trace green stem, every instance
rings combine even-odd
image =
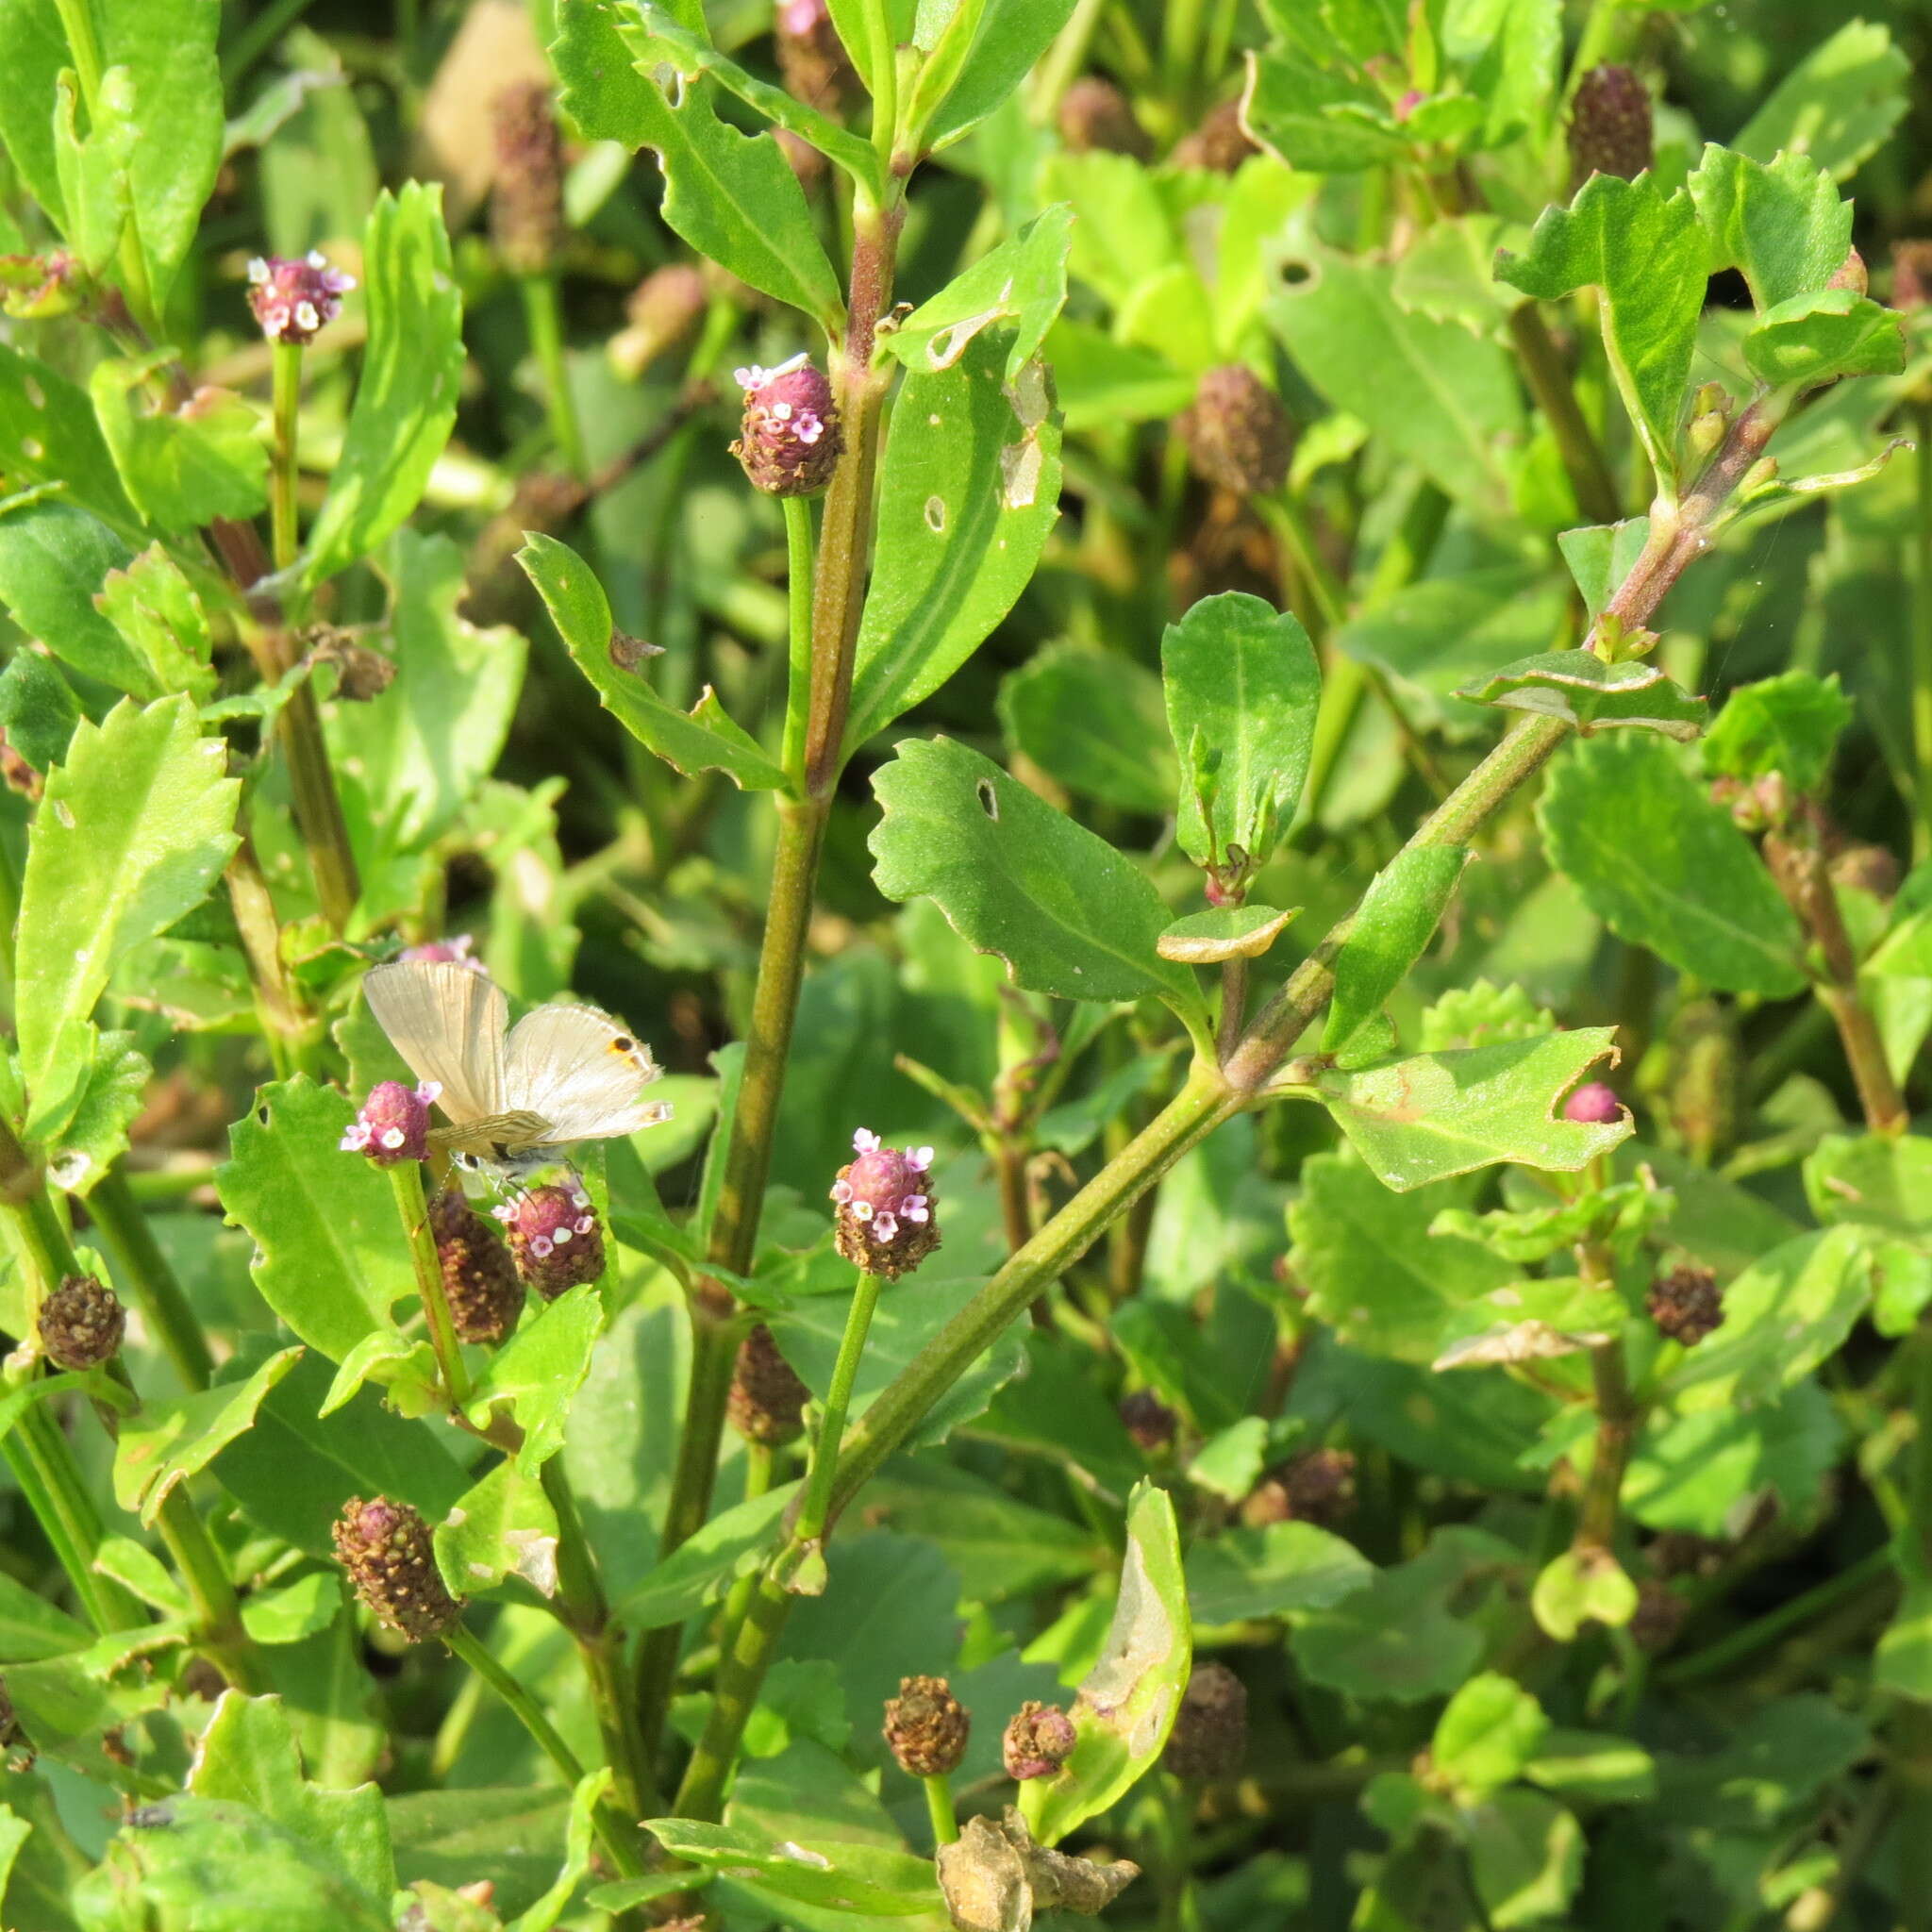
[[[588,462],[581,425],[568,376],[558,276],[554,270],[544,270],[520,277],[531,346],[541,375],[548,420],[558,453],[570,475],[581,481],[588,475]]]
[[[185,1586],[193,1613],[196,1645],[238,1690],[254,1697],[273,1688],[260,1654],[243,1626],[238,1597],[222,1557],[183,1484],[172,1489],[157,1511],[156,1527]]]
[[[1307,529],[1300,508],[1290,491],[1286,488],[1274,494],[1254,498],[1253,503],[1288,555],[1300,580],[1309,594],[1316,622],[1308,627],[1319,644],[1342,624],[1346,615],[1347,591],[1321,556]]]
[[[1614,524],[1624,512],[1616,484],[1598,439],[1577,402],[1571,377],[1536,302],[1529,300],[1511,312],[1507,322],[1512,342],[1532,394],[1549,425],[1582,513],[1593,524]]]
[[[443,1644],[504,1702],[570,1787],[575,1790],[586,1773],[530,1692],[460,1621],[441,1635]],[[619,1829],[608,1805],[599,1805],[592,1820],[599,1841],[620,1874],[628,1877],[641,1876],[643,1866],[639,1847],[629,1833]]]
[[[674,1816],[702,1822],[715,1822],[722,1811],[724,1793],[741,1738],[754,1707],[793,1598],[769,1574],[759,1577],[728,1649],[723,1650],[708,1723],[688,1764],[674,1805]]]
[[[71,1510],[56,1473],[56,1457],[70,1455],[64,1436],[48,1423],[38,1404],[0,1442],[0,1450],[25,1502],[42,1527],[87,1620],[99,1635],[137,1625],[145,1619],[138,1604],[92,1568],[92,1554],[99,1540],[98,1524],[91,1528]]]
[[[1111,0],[1078,0],[1073,13],[1035,74],[1028,100],[1029,118],[1040,126],[1054,122],[1062,97],[1087,62],[1093,36]]]
[[[957,1842],[958,1836],[956,1808],[949,1774],[938,1773],[925,1775],[921,1779],[937,1848]]]
[[[272,552],[275,571],[286,571],[295,561],[299,546],[297,494],[299,471],[297,441],[303,362],[303,344],[277,340],[272,346]]]
[[[1661,1688],[1672,1689],[1719,1675],[1767,1648],[1789,1633],[1856,1595],[1884,1577],[1894,1564],[1893,1551],[1883,1543],[1849,1568],[1703,1648],[1657,1668],[1653,1679]]]
[[[814,542],[812,508],[807,497],[781,498],[787,536],[788,560],[789,671],[782,750],[782,767],[794,784],[803,787],[805,748],[811,689]]]
[[[213,1361],[203,1328],[141,1208],[122,1163],[118,1160],[96,1184],[87,1202],[89,1214],[112,1262],[141,1308],[145,1322],[189,1391],[205,1391],[212,1380]]]
[[[1916,779],[1913,851],[1918,861],[1932,856],[1932,402],[1920,402],[1912,410],[1915,442],[1916,519],[1912,610],[1911,711]]]
[[[793,1548],[823,1575],[822,1545],[826,1528],[833,1479],[836,1474],[851,1394],[884,1277],[869,1271],[859,1271],[850,1306],[791,1540]]]
[[[402,1159],[388,1170],[428,1325],[430,1342],[451,1407],[459,1415],[470,1400],[471,1386],[456,1332],[441,1264],[429,1222],[421,1162]]]
[[[1617,1524],[1623,1480],[1635,1441],[1640,1413],[1629,1383],[1621,1337],[1591,1347],[1591,1362],[1597,1424],[1594,1451],[1573,1545],[1576,1551],[1611,1551]]]
[[[270,891],[249,835],[244,829],[224,875],[254,994],[257,1015],[277,1078],[289,1078],[293,1073],[308,1070],[314,1041],[313,1029],[296,1003],[296,997],[286,975],[280,949],[280,928]]]

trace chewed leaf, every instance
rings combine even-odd
[[[1456,692],[1466,701],[1523,710],[1572,724],[1582,735],[1621,726],[1650,729],[1682,741],[1696,738],[1705,726],[1706,700],[1683,691],[1658,666],[1644,659],[1609,663],[1588,650],[1544,653],[1520,660]]]
[[[1054,1845],[1079,1824],[1113,1805],[1154,1762],[1165,1743],[1192,1664],[1191,1629],[1173,1504],[1166,1491],[1143,1480],[1128,1501],[1127,1540],[1114,1617],[1099,1660],[1081,1686],[1071,1712],[1078,1740],[1058,1775],[1025,1783],[1020,1807],[1037,1841]]]
[[[953,367],[977,334],[998,326],[1013,331],[1005,364],[1005,379],[1011,383],[1040,353],[1047,333],[1064,303],[1073,208],[1063,202],[1047,208],[1016,236],[990,253],[917,308],[894,332],[881,335],[881,349],[911,370],[938,371]]]
[[[510,1575],[518,1575],[547,1598],[557,1591],[558,1522],[554,1510],[538,1478],[520,1475],[513,1462],[504,1460],[470,1489],[433,1531],[437,1564],[451,1593],[459,1598],[496,1587]]]

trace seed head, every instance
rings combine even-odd
[[[1242,496],[1273,494],[1287,477],[1292,437],[1289,419],[1274,392],[1245,364],[1231,364],[1210,369],[1200,378],[1194,403],[1175,424],[1196,474],[1209,483]]]
[[[754,365],[734,372],[745,396],[741,437],[731,447],[755,488],[780,497],[817,494],[827,487],[844,446],[829,379],[802,354],[773,371]]]
[[[1074,81],[1060,100],[1057,122],[1063,142],[1071,152],[1107,151],[1146,160],[1153,149],[1148,136],[1141,125],[1125,94],[1110,81],[1097,75],[1085,75]]]
[[[739,1347],[727,1400],[728,1420],[749,1441],[774,1447],[791,1441],[801,1433],[803,1410],[809,1396],[808,1390],[780,1352],[768,1327],[761,1324],[751,1329]]]
[[[1354,1513],[1357,1497],[1357,1458],[1351,1451],[1322,1447],[1294,1457],[1268,1471],[1241,1505],[1242,1521],[1253,1528],[1288,1521],[1302,1521],[1328,1528],[1339,1526]]]
[[[1652,102],[1645,87],[1631,68],[1604,63],[1584,76],[1574,98],[1569,134],[1573,188],[1580,187],[1595,172],[1633,180],[1652,164],[1654,144]]]
[[[1194,1666],[1176,1713],[1163,1758],[1166,1768],[1183,1779],[1222,1780],[1238,1774],[1245,1755],[1247,1697],[1241,1680],[1224,1665],[1211,1661]]]
[[[641,280],[626,302],[627,326],[609,341],[608,353],[613,368],[627,380],[636,381],[651,364],[688,337],[703,316],[708,300],[703,275],[695,266],[679,263],[658,268]]]
[[[1890,307],[1902,311],[1921,309],[1932,303],[1932,240],[1909,239],[1893,243]]]
[[[1690,1611],[1690,1602],[1666,1583],[1655,1577],[1646,1577],[1638,1584],[1638,1602],[1628,1626],[1631,1638],[1642,1651],[1654,1654],[1667,1650],[1676,1639]]]
[[[1073,1721],[1058,1706],[1044,1706],[1029,1699],[1010,1721],[1002,1738],[1003,1760],[1008,1775],[1021,1781],[1056,1775],[1074,1749],[1077,1736]]]
[[[883,1735],[897,1762],[912,1776],[926,1776],[951,1774],[963,1758],[970,1733],[970,1715],[953,1694],[946,1678],[928,1675],[902,1677],[899,1695],[885,1702]]]
[[[837,1206],[835,1238],[838,1253],[863,1271],[893,1279],[916,1267],[940,1245],[940,1233],[934,1215],[929,1167],[934,1154],[931,1147],[899,1150],[882,1145],[876,1134],[862,1128],[853,1135],[857,1158],[840,1170],[829,1193]]]
[[[1197,129],[1183,139],[1174,148],[1173,158],[1177,164],[1231,175],[1250,158],[1260,151],[1241,124],[1239,100],[1228,100],[1212,110]]]
[[[429,1526],[412,1507],[379,1497],[371,1502],[352,1498],[332,1528],[335,1550],[359,1597],[383,1624],[413,1642],[439,1634],[456,1623],[461,1605],[448,1593],[436,1564]]]
[[[1589,1082],[1576,1089],[1564,1103],[1563,1115],[1566,1121],[1581,1124],[1610,1124],[1622,1119],[1624,1110],[1615,1091],[1602,1082]]]
[[[114,1291],[90,1275],[69,1274],[42,1300],[38,1318],[39,1338],[45,1356],[59,1369],[74,1371],[92,1369],[110,1360],[122,1345],[126,1315]]]
[[[1153,1391],[1144,1389],[1130,1393],[1119,1403],[1119,1414],[1130,1436],[1142,1452],[1151,1455],[1172,1444],[1177,1428],[1177,1415]]]
[[[1710,1269],[1686,1263],[1656,1277],[1646,1298],[1646,1308],[1661,1333],[1688,1347],[1695,1346],[1718,1327],[1723,1320],[1723,1294]]]
[[[491,1212],[508,1224],[509,1244],[517,1271],[526,1285],[552,1301],[571,1288],[601,1279],[605,1264],[604,1238],[589,1194],[579,1186],[548,1185],[525,1191],[515,1202],[496,1207]]]
[[[500,258],[512,274],[523,275],[543,274],[554,263],[564,229],[562,149],[548,85],[542,81],[525,79],[502,90],[493,103],[493,128],[497,165],[491,203],[491,232]]]
[[[340,313],[341,295],[355,288],[355,278],[332,267],[320,252],[311,252],[305,258],[256,258],[248,263],[249,303],[258,323],[269,341],[303,347]]]
[[[412,1090],[396,1081],[383,1081],[372,1089],[359,1113],[344,1133],[339,1144],[342,1151],[365,1153],[375,1164],[386,1167],[407,1160],[421,1161],[427,1158],[431,1103],[441,1094],[440,1084],[428,1081]]]
[[[474,1211],[458,1185],[450,1184],[429,1204],[429,1220],[456,1332],[463,1341],[497,1343],[513,1329],[525,1299],[525,1291],[511,1256],[487,1219]]]

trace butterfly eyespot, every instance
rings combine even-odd
[[[620,1054],[627,1054],[634,1050],[635,1041],[626,1036],[619,1035],[610,1041],[611,1050]]]

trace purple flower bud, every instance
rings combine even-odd
[[[751,482],[761,491],[779,496],[815,495],[827,486],[844,447],[829,378],[802,354],[775,370],[751,366],[734,372],[746,395],[740,440],[731,446]]]
[[[312,252],[303,258],[256,258],[248,265],[249,303],[265,335],[272,341],[304,347],[340,312],[341,295],[356,287],[355,278],[331,267],[320,252]]]
[[[940,1244],[928,1172],[935,1151],[929,1146],[902,1150],[882,1145],[877,1135],[862,1128],[853,1136],[857,1158],[840,1170],[829,1194],[837,1206],[836,1242],[840,1254],[866,1272],[893,1278],[917,1265]]]
[[[450,939],[433,941],[404,948],[398,956],[400,961],[458,964],[476,974],[487,975],[487,967],[473,953],[475,941],[472,935],[465,934]]]
[[[1582,1124],[1608,1124],[1624,1118],[1624,1109],[1615,1092],[1603,1082],[1589,1082],[1575,1090],[1565,1102],[1562,1114],[1568,1122]]]
[[[498,1207],[491,1211],[508,1225],[510,1249],[523,1280],[548,1300],[553,1300],[571,1288],[601,1279],[605,1264],[605,1243],[590,1195],[581,1187],[550,1185],[527,1191],[512,1204]]]
[[[1199,380],[1194,404],[1177,419],[1176,425],[1196,474],[1208,482],[1240,495],[1270,495],[1280,489],[1288,475],[1292,441],[1292,426],[1276,394],[1244,364],[1228,364],[1208,370]]]
[[[1003,1760],[1008,1775],[1021,1781],[1056,1775],[1074,1747],[1078,1738],[1073,1722],[1060,1707],[1027,1700],[1008,1725],[1002,1740]]]
[[[358,1115],[344,1133],[339,1144],[341,1150],[363,1153],[379,1165],[387,1167],[406,1160],[422,1161],[427,1158],[430,1105],[441,1093],[440,1084],[429,1081],[412,1090],[396,1081],[383,1081],[372,1089]]]

